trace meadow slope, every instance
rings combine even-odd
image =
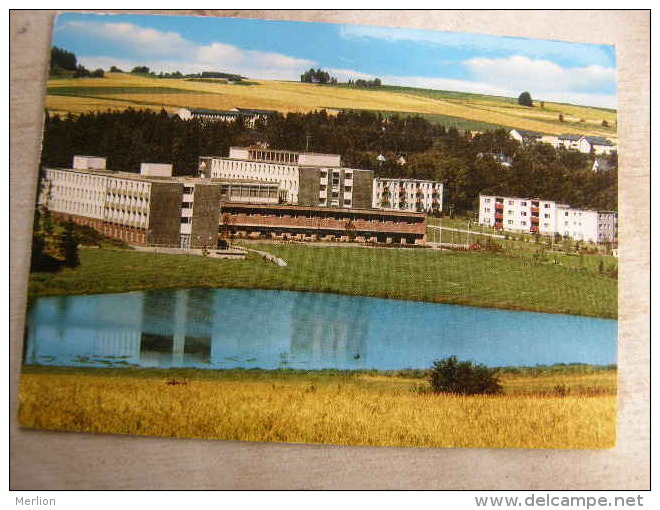
[[[165,109],[171,113],[182,107],[227,110],[237,107],[277,110],[281,112],[306,112],[323,108],[333,111],[352,109],[408,114],[436,115],[445,122],[454,119],[497,126],[530,130],[551,134],[567,133],[604,136],[616,140],[616,111],[564,104],[548,103],[531,108],[519,106],[515,98],[509,98],[401,87],[386,87],[376,90],[357,89],[348,87],[277,81],[254,81],[241,85],[229,83],[190,81],[183,79],[161,79],[123,73],[107,73],[104,79],[51,79],[48,84],[46,107],[50,113],[66,114],[70,112],[75,114],[112,109],[138,108]],[[564,116],[564,122],[558,122],[559,113]]]

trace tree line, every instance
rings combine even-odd
[[[320,83],[324,84],[329,83],[333,84],[337,83],[337,79],[331,76],[328,72],[321,69],[316,69],[311,68],[300,76],[300,81],[304,83]]]
[[[91,71],[78,63],[75,54],[64,49],[53,46],[51,49],[50,72],[50,76],[70,76],[76,78],[103,78],[105,73],[103,69],[98,69]]]
[[[142,162],[172,163],[175,175],[196,175],[199,155],[227,156],[230,146],[265,145],[277,149],[341,154],[343,166],[373,170],[376,176],[443,180],[445,187],[445,204],[458,212],[476,211],[479,193],[539,198],[567,203],[575,207],[611,210],[617,210],[617,154],[610,156],[611,171],[592,172],[593,156],[541,143],[520,146],[503,129],[474,134],[431,122],[419,116],[383,115],[367,111],[343,111],[331,116],[324,110],[302,113],[276,114],[267,119],[259,119],[252,128],[242,120],[234,122],[203,122],[195,119],[184,121],[163,111],[159,112],[130,109],[68,116],[45,116],[42,166],[70,167],[74,154],[105,155],[109,169],[138,172]],[[498,161],[503,155],[511,159],[510,167]]]

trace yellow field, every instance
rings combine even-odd
[[[382,376],[342,374],[338,375],[228,371],[177,379],[181,384],[171,385],[172,380],[163,375],[137,376],[55,371],[22,374],[19,400],[19,421],[23,427],[57,430],[235,440],[368,445],[512,448],[571,448],[596,449],[613,447],[616,437],[616,370],[608,371],[599,375],[534,377],[532,381],[509,376],[504,381],[506,395],[468,397],[430,394],[419,389],[427,384],[424,380]],[[550,390],[559,382],[565,384],[567,396],[559,396]],[[524,394],[535,385],[539,393]]]
[[[407,91],[361,90],[293,82],[260,81],[253,85],[194,82],[180,79],[158,79],[126,74],[107,73],[105,79],[57,79],[48,81],[49,90],[55,87],[84,88],[83,97],[68,97],[51,94],[47,95],[46,106],[49,111],[62,114],[68,112],[77,113],[126,107],[164,109],[172,112],[181,107],[188,107],[227,110],[235,107],[269,109],[285,112],[305,112],[323,108],[331,110],[344,109],[358,109],[437,114],[552,134],[572,133],[604,136],[616,140],[616,129],[601,127],[604,119],[613,127],[616,121],[616,112],[546,102],[544,107],[526,108],[516,104],[515,100],[485,96],[438,96],[427,97]],[[172,89],[183,92],[150,93],[149,89],[154,87]],[[122,94],[121,87],[131,87],[130,93]],[[564,115],[565,122],[557,123],[559,113]],[[108,88],[118,88],[109,94]],[[135,88],[143,88],[144,92],[138,92]]]

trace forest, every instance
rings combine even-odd
[[[522,146],[510,138],[504,129],[480,133],[460,132],[417,116],[384,115],[367,111],[343,111],[333,116],[324,110],[305,113],[277,114],[250,127],[241,122],[204,122],[197,120],[184,121],[165,112],[128,109],[73,116],[46,115],[41,160],[42,166],[69,168],[76,154],[105,156],[108,169],[138,173],[141,162],[172,163],[175,175],[197,175],[198,156],[226,156],[230,147],[263,144],[275,149],[341,154],[343,166],[374,170],[376,176],[431,179],[445,182],[445,211],[466,212],[477,210],[479,193],[538,198],[559,201],[575,207],[608,210],[617,210],[617,155],[609,156],[611,169],[603,172],[592,172],[593,155],[560,149],[541,143]],[[511,166],[501,165],[496,159],[500,154],[511,158]]]

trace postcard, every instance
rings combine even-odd
[[[26,429],[288,443],[461,448],[605,449],[616,444],[617,402],[618,162],[616,57],[612,46],[461,33],[325,23],[165,15],[65,13],[55,19],[33,231],[28,303],[19,395],[19,423]]]

